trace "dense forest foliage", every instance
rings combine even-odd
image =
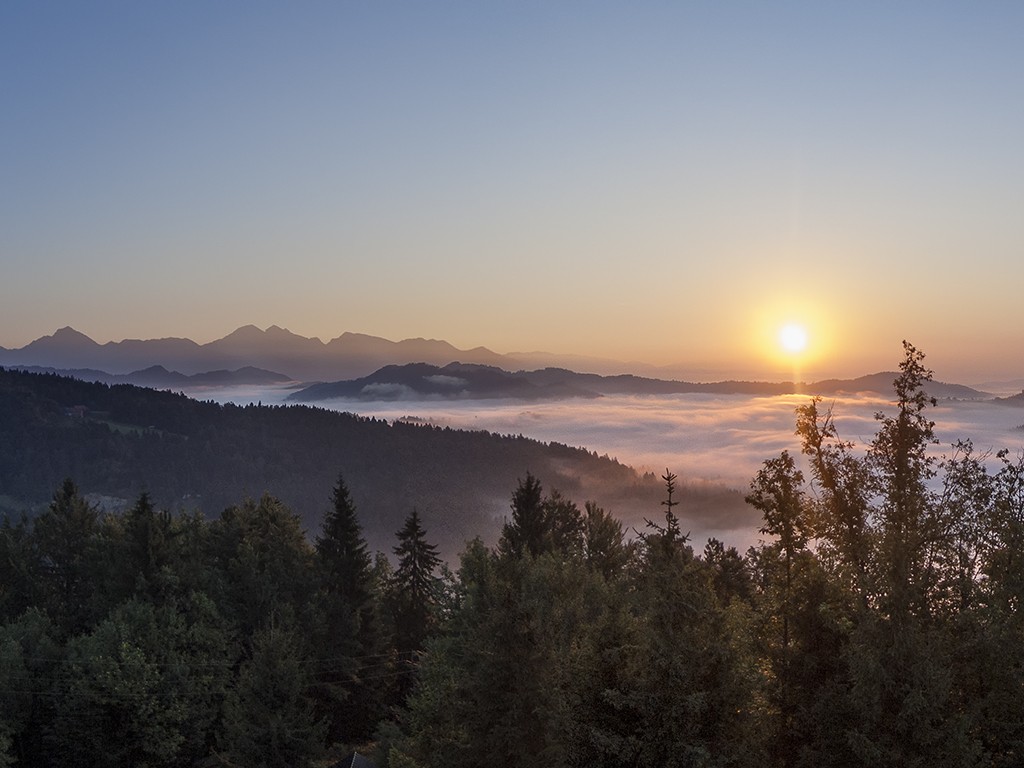
[[[819,400],[809,400],[796,414],[804,455],[769,458],[751,482],[748,502],[762,514],[763,543],[742,554],[713,539],[698,549],[688,539],[674,474],[665,472],[662,499],[639,536],[627,536],[618,520],[595,503],[578,506],[526,473],[512,489],[510,514],[495,548],[471,541],[453,574],[442,567],[418,514],[411,510],[393,541],[394,566],[368,552],[345,481],[339,480],[315,541],[303,537],[299,518],[271,496],[230,506],[215,520],[158,511],[145,494],[123,515],[99,515],[68,481],[60,485],[44,515],[0,528],[0,765],[39,766],[321,766],[353,745],[375,753],[379,765],[395,768],[470,766],[1015,766],[1024,754],[1024,631],[1020,608],[1024,592],[1024,464],[1004,454],[984,457],[962,442],[944,459],[935,458],[923,356],[909,344],[895,386],[896,412],[879,416],[877,434],[867,447],[846,442]]]
[[[107,508],[128,507],[144,490],[158,507],[216,515],[244,497],[258,498],[268,491],[300,515],[308,531],[318,527],[329,490],[341,470],[360,508],[365,534],[373,548],[388,549],[391,536],[414,505],[429,524],[441,553],[453,559],[473,534],[495,541],[507,509],[508,491],[527,469],[571,497],[598,496],[624,514],[658,503],[658,478],[640,475],[620,462],[578,448],[480,431],[463,431],[398,421],[393,423],[305,406],[239,406],[196,401],[181,394],[132,386],[85,382],[70,378],[0,369],[0,514],[45,506],[55,487],[70,475],[85,496],[107,496]],[[706,491],[703,500],[735,509],[743,499]]]

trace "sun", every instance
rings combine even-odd
[[[806,349],[808,342],[808,334],[805,328],[801,325],[794,323],[790,323],[783,326],[780,330],[778,335],[778,339],[781,346],[786,352],[794,355],[802,352]]]

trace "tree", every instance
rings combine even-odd
[[[332,494],[332,506],[325,518],[315,544],[319,572],[318,611],[320,618],[316,631],[318,653],[331,661],[322,665],[317,679],[321,713],[327,717],[329,737],[333,740],[360,741],[370,739],[383,710],[382,686],[375,681],[380,674],[385,656],[378,619],[378,607],[375,601],[372,564],[352,500],[343,478],[339,477]]]
[[[226,616],[236,622],[242,637],[249,637],[273,617],[284,617],[295,623],[304,615],[315,587],[312,551],[303,532],[300,519],[278,499],[266,494],[258,502],[248,499],[241,504],[226,509],[218,520],[213,523],[209,545],[221,570],[218,588],[229,592]]]
[[[667,470],[662,477],[666,490],[666,499],[661,502],[661,506],[665,507],[665,524],[661,525],[649,519],[645,519],[647,530],[639,535],[645,545],[644,550],[646,558],[653,558],[670,559],[687,546],[690,537],[689,533],[682,534],[678,516],[673,512],[673,508],[681,503],[673,499],[676,488],[677,475]]]
[[[814,616],[820,605],[805,603],[810,583],[813,557],[807,548],[811,533],[803,475],[788,452],[784,451],[779,457],[766,461],[753,480],[745,501],[763,513],[764,523],[759,532],[772,537],[772,541],[753,551],[760,589],[761,643],[772,673],[766,682],[768,700],[772,707],[770,751],[777,764],[783,766],[797,765],[801,748],[808,740],[808,701],[826,680],[807,680],[802,672],[813,665],[816,673],[826,670],[814,657],[819,649],[812,644],[804,644],[810,637],[827,638],[814,624]],[[811,719],[809,724],[813,727],[819,722]]]
[[[762,512],[765,521],[760,533],[776,537],[782,555],[784,571],[780,611],[781,615],[781,667],[779,671],[782,687],[786,688],[789,663],[789,626],[794,611],[793,598],[794,565],[797,554],[805,550],[809,536],[809,529],[804,501],[802,472],[796,469],[794,461],[788,452],[784,451],[779,457],[766,461],[751,484],[751,492],[746,498],[747,502]]]
[[[396,750],[426,766],[478,766],[498,763],[513,768],[542,764],[577,765],[578,744],[588,724],[579,719],[581,692],[594,678],[584,661],[592,656],[586,649],[591,627],[604,625],[600,618],[605,608],[605,581],[578,557],[565,558],[554,552],[518,557],[491,553],[477,540],[462,555],[459,577],[461,597],[446,629],[429,640],[417,684],[409,700],[405,722],[410,737]]]
[[[936,400],[925,393],[924,384],[931,380],[932,372],[923,366],[924,354],[904,340],[905,356],[894,384],[897,400],[896,416],[875,415],[881,424],[868,453],[874,488],[878,491],[879,574],[883,611],[895,622],[904,622],[912,611],[921,616],[929,612],[928,593],[934,584],[935,574],[928,555],[930,545],[936,542],[941,533],[940,516],[935,497],[927,482],[935,475],[934,460],[926,451],[934,441],[934,423],[925,416],[925,408],[936,405]]]
[[[66,479],[54,495],[47,511],[34,521],[33,538],[37,553],[38,587],[42,593],[42,603],[61,629],[68,635],[74,635],[86,629],[91,619],[90,605],[93,586],[93,570],[94,536],[97,531],[99,515],[95,508],[84,499],[72,479]]]
[[[323,752],[325,723],[316,716],[308,690],[312,682],[307,649],[294,630],[272,622],[253,636],[251,653],[239,670],[238,677],[225,702],[219,753],[222,765],[258,768],[290,768],[294,766],[307,766]]]
[[[617,575],[628,561],[633,550],[624,543],[624,532],[620,522],[594,502],[588,501],[585,505],[585,513],[583,523],[583,547],[585,560],[589,566],[603,575],[605,579],[610,579]]]
[[[622,722],[631,729],[619,734],[617,764],[679,766],[753,765],[762,756],[755,733],[754,659],[747,642],[746,610],[739,601],[728,607],[719,604],[709,567],[694,556],[668,510],[666,527],[658,526],[643,539],[644,556],[632,590],[638,626],[619,689],[607,694],[618,702]]]
[[[17,524],[12,525],[6,516],[0,526],[0,622],[18,617],[34,602],[35,594],[33,573],[36,565],[32,550],[33,544],[30,525],[24,516]]]
[[[57,764],[176,766],[204,759],[214,739],[213,731],[220,720],[220,709],[232,665],[238,660],[231,653],[228,630],[212,602],[205,595],[193,594],[179,600],[172,597],[151,603],[143,596],[132,598],[119,606],[91,632],[70,640],[54,688],[56,710],[46,728],[50,754]]]
[[[0,765],[29,765],[46,754],[44,739],[45,733],[54,719],[54,707],[57,702],[53,689],[61,663],[62,650],[54,639],[55,629],[51,621],[40,609],[32,607],[25,611],[17,620],[0,627],[0,735]],[[7,741],[6,754],[2,744]]]
[[[397,534],[398,543],[393,550],[398,559],[398,565],[391,582],[389,602],[394,631],[394,642],[402,672],[399,684],[399,696],[403,700],[410,687],[417,654],[423,649],[425,641],[435,627],[437,606],[440,598],[440,580],[434,575],[441,563],[435,546],[428,542],[415,507]]]
[[[369,602],[372,590],[371,569],[372,564],[358,519],[355,507],[343,478],[340,475],[332,493],[332,508],[325,517],[315,543],[316,552],[326,588],[357,610]]]
[[[870,521],[869,499],[871,486],[869,470],[863,457],[854,453],[854,445],[840,437],[830,409],[823,413],[819,410],[820,398],[815,396],[810,402],[797,408],[796,434],[801,438],[803,454],[808,457],[812,478],[819,494],[810,507],[814,531],[819,540],[818,553],[825,563],[835,570],[840,578],[850,584],[861,608],[866,610],[874,592],[871,576],[871,555],[874,544]]]
[[[499,550],[506,555],[520,557],[527,555],[534,557],[553,551],[565,554],[582,546],[583,520],[577,505],[563,496],[556,490],[545,497],[539,480],[528,472],[526,478],[520,481],[513,494],[511,504],[512,520],[504,524]]]
[[[543,505],[543,489],[539,480],[528,471],[525,479],[520,480],[513,494],[511,503],[512,519],[504,524],[500,546],[501,551],[517,556],[527,554],[535,556],[545,549],[546,524]]]
[[[979,760],[980,747],[969,726],[969,718],[956,700],[952,636],[939,608],[948,603],[942,592],[941,553],[951,543],[949,516],[929,483],[935,475],[934,460],[928,450],[934,441],[933,426],[925,411],[936,403],[924,389],[932,374],[923,364],[924,354],[904,341],[904,358],[894,383],[896,415],[877,414],[880,427],[864,456],[856,454],[853,444],[840,440],[830,414],[820,416],[816,400],[798,410],[798,429],[820,496],[813,508],[819,555],[833,577],[852,585],[855,605],[843,654],[847,687],[837,708],[845,709],[847,722],[842,740],[832,740],[850,750],[848,755],[835,754],[832,760],[865,762],[876,765],[922,765],[944,762],[967,766]],[[781,486],[774,491],[780,498],[785,495]]]

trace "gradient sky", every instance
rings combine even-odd
[[[421,335],[504,352],[544,349],[728,372],[777,372],[789,365],[776,354],[775,332],[787,319],[806,323],[812,341],[799,373],[849,376],[895,366],[905,337],[924,350],[940,378],[974,381],[1024,375],[1024,144],[1024,3],[957,3],[195,2],[9,2],[0,4],[0,346],[15,347],[69,324],[100,341],[176,335],[208,342],[247,322],[329,339],[348,329],[396,339]]]

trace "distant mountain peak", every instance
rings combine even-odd
[[[84,348],[92,349],[101,346],[88,336],[69,326],[65,326],[59,329],[49,336],[40,337],[25,347],[27,349],[80,350]]]
[[[220,340],[223,340],[237,338],[258,338],[265,335],[263,330],[252,324],[247,324],[239,327]]]
[[[70,326],[65,326],[55,331],[50,338],[55,340],[66,341],[73,341],[88,342],[94,344],[97,343],[88,336]]]

